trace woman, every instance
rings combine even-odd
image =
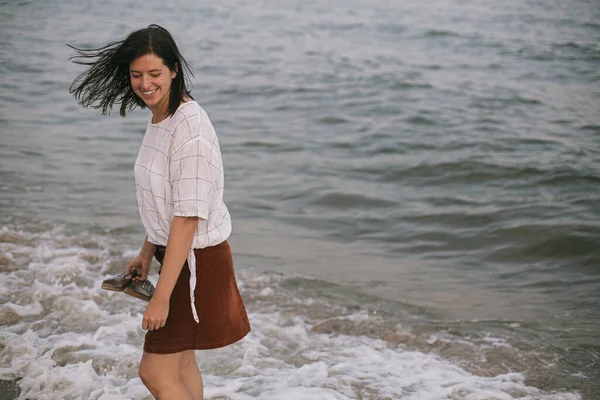
[[[94,50],[75,49],[77,54],[72,61],[90,67],[72,83],[70,90],[84,107],[102,108],[103,114],[109,112],[114,104],[119,104],[122,117],[137,106],[150,109],[152,113],[134,168],[138,206],[142,222],[147,234],[139,254],[127,267],[127,275],[134,267],[142,275],[134,279],[145,281],[153,254],[161,264],[156,288],[143,316],[142,328],[147,330],[139,373],[145,385],[157,399],[203,399],[203,384],[193,350],[223,347],[242,339],[250,330],[247,314],[236,284],[230,249],[227,240],[231,232],[230,214],[223,200],[223,166],[218,140],[208,116],[192,97],[186,85],[189,68],[168,31],[156,24],[132,33],[125,39]]]

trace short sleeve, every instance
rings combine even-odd
[[[170,162],[170,181],[172,188],[173,204],[173,215],[176,216],[198,217],[202,219],[208,219],[209,209],[209,197],[213,182],[207,160],[206,155],[204,141],[200,136],[192,138],[172,154]]]

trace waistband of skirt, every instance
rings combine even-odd
[[[229,246],[229,245],[226,239],[225,241],[213,246],[209,246],[204,248],[195,248],[194,250],[194,254],[196,255],[210,252],[220,250]],[[162,253],[163,255],[166,251],[166,246],[158,245],[156,245],[156,251]]]

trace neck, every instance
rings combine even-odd
[[[168,114],[168,105],[169,100],[168,96],[167,96],[162,104],[158,104],[150,109],[153,115],[152,119],[152,123],[158,123],[162,121],[167,118]]]
[[[157,124],[155,123],[159,123],[166,119],[168,114],[166,109],[164,110],[159,110],[161,111],[153,110],[152,111],[152,123]]]

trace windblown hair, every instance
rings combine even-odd
[[[102,114],[109,114],[114,104],[120,104],[120,115],[124,117],[127,111],[132,111],[137,106],[146,108],[145,102],[136,95],[131,86],[129,68],[132,61],[146,54],[154,54],[162,59],[165,65],[172,71],[177,71],[176,75],[172,82],[169,98],[168,115],[174,114],[184,97],[192,97],[187,87],[189,83],[188,73],[194,76],[186,61],[180,53],[170,33],[160,26],[152,24],[145,28],[133,32],[123,40],[110,43],[103,47],[95,49],[80,49],[69,45],[77,54],[69,59],[77,64],[91,67],[76,78],[70,86],[69,91],[84,108],[90,107],[102,110]]]

